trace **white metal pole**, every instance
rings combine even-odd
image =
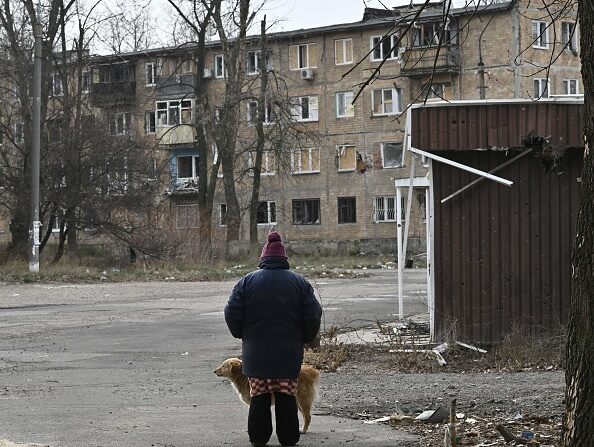
[[[399,309],[399,319],[402,320],[404,315],[403,314],[403,266],[404,262],[403,249],[403,241],[402,234],[403,236],[401,216],[401,200],[402,196],[401,191],[401,187],[396,187],[396,211],[397,233],[398,261],[398,287]],[[386,213],[388,210],[386,205],[386,207]]]
[[[430,338],[433,342],[435,338],[435,276],[434,271],[435,267],[434,256],[435,251],[434,228],[434,186],[433,165],[433,161],[429,159],[429,169],[428,174],[429,186],[426,194],[427,222],[427,283],[430,325]]]

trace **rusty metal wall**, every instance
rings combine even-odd
[[[536,134],[545,137],[550,137],[551,145],[559,147],[583,147],[583,126],[584,104],[576,101],[566,102],[552,102],[534,101],[532,102],[513,102],[501,103],[487,102],[483,104],[467,104],[453,103],[412,109],[412,146],[426,151],[507,148],[520,147],[523,137],[531,131]]]
[[[458,340],[489,343],[498,341],[509,332],[519,328],[533,332],[541,328],[553,329],[566,322],[570,297],[571,256],[578,205],[578,179],[581,175],[583,150],[573,148],[566,153],[566,171],[560,175],[546,173],[540,161],[530,154],[499,171],[497,175],[513,181],[510,188],[486,179],[441,205],[440,200],[473,180],[476,176],[444,164],[433,162],[435,207],[435,300],[436,336],[440,338],[453,330]],[[487,171],[515,156],[518,152],[486,151],[444,151],[439,155]]]

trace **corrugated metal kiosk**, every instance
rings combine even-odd
[[[428,248],[428,299],[432,337],[437,340],[453,335],[459,341],[495,343],[514,330],[527,330],[533,333],[543,329],[556,329],[567,320],[570,296],[571,257],[578,204],[578,189],[583,163],[583,99],[557,99],[548,101],[497,101],[438,103],[412,106],[409,110],[406,147],[417,157],[427,157],[430,166],[427,178],[416,178],[411,167],[411,179],[396,184],[397,191],[412,184],[425,188],[427,196]],[[399,228],[399,260],[404,260],[402,244],[406,239]]]

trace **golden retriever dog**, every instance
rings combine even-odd
[[[302,365],[298,378],[297,395],[297,406],[303,417],[304,423],[301,433],[306,433],[311,421],[311,408],[317,396],[320,374],[318,370],[311,366],[306,365]],[[242,372],[242,360],[235,358],[229,358],[213,371],[217,376],[228,378],[241,399],[245,404],[250,405],[251,400],[248,379]],[[272,397],[272,404],[274,404],[274,394]]]

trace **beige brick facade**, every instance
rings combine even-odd
[[[319,172],[294,174],[277,169],[276,174],[262,177],[261,200],[275,202],[276,226],[290,243],[296,246],[301,242],[313,241],[352,250],[365,242],[386,252],[394,252],[396,230],[394,198],[396,194],[394,180],[408,177],[412,159],[408,153],[400,167],[386,167],[382,152],[383,143],[403,143],[406,115],[401,113],[409,103],[424,99],[422,84],[429,80],[437,51],[435,44],[422,44],[430,24],[442,21],[438,14],[423,14],[398,45],[393,57],[384,63],[376,79],[365,88],[353,106],[352,116],[337,116],[337,92],[352,92],[356,94],[381,62],[373,60],[374,37],[381,37],[393,29],[394,19],[369,10],[362,22],[294,32],[277,33],[269,37],[274,71],[286,80],[290,97],[317,97],[317,119],[303,124],[318,136]],[[479,61],[484,62],[486,99],[531,98],[534,94],[534,79],[549,77],[549,94],[564,94],[575,79],[578,94],[582,92],[579,57],[569,50],[560,51],[564,24],[556,23],[548,29],[548,48],[534,48],[533,43],[533,17],[539,17],[539,10],[532,10],[529,2],[523,0],[497,3],[479,12],[455,10],[448,24],[453,43],[440,48],[432,81],[439,94],[446,100],[479,100]],[[145,139],[147,147],[158,147],[157,166],[164,166],[163,177],[175,176],[176,156],[197,154],[192,144],[193,134],[176,136],[177,142],[163,138],[158,145],[159,126],[147,133],[147,112],[154,113],[160,101],[192,99],[191,93],[172,95],[168,98],[157,92],[155,85],[147,85],[146,63],[154,63],[160,65],[162,77],[196,73],[190,50],[171,49],[117,56],[119,61],[125,58],[134,68],[135,94],[133,100],[118,105],[117,110],[131,112],[133,132]],[[418,242],[411,243],[412,250],[422,250],[425,230],[422,189],[415,189],[412,202],[410,236]],[[211,101],[215,104],[224,96],[224,80],[216,77],[215,55],[221,51],[215,42],[209,45],[205,66],[214,74],[207,80]],[[294,202],[305,199],[319,200],[319,221],[308,225],[294,223],[295,207],[314,205]],[[173,194],[165,209],[173,221],[180,218],[175,207],[196,204],[196,196]],[[221,186],[216,197],[213,218],[215,230],[224,237],[225,227],[220,225],[220,204],[226,203]],[[339,160],[339,154],[360,154],[366,168],[363,173],[349,162],[346,170]],[[239,201],[244,208],[248,204],[250,176],[238,186]],[[300,56],[313,72],[313,80],[302,79],[301,69],[292,69]],[[241,107],[243,137],[254,133],[247,125],[248,104]],[[240,228],[243,241],[249,237],[247,212]],[[427,170],[417,161],[416,176],[424,176]],[[295,49],[297,45],[307,45],[307,56]],[[390,99],[396,113],[377,114],[390,108]],[[271,225],[261,225],[262,238]],[[538,67],[551,64],[550,68],[540,73]],[[185,225],[193,220],[183,213]],[[575,24],[575,16],[563,20]],[[184,208],[182,213],[193,212],[191,208]],[[396,150],[395,146],[386,146],[389,151]]]

